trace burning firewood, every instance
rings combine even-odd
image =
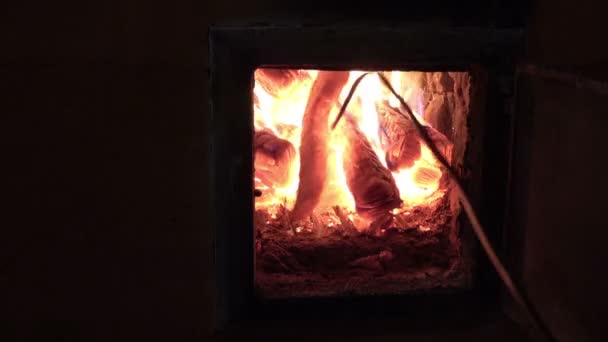
[[[296,152],[294,147],[289,141],[281,139],[268,130],[255,131],[255,163],[256,177],[260,178],[262,182],[269,186],[276,185],[284,185],[288,182]]]
[[[423,143],[413,123],[410,119],[399,114],[398,111],[392,108],[386,103],[379,103],[378,108],[379,118],[381,129],[380,135],[382,143],[386,151],[385,159],[388,167],[392,171],[411,167],[421,157],[421,146]],[[450,160],[453,144],[440,132],[430,126],[424,126],[427,133],[439,150],[447,160]]]
[[[340,131],[348,138],[344,153],[343,166],[346,177],[347,185],[355,200],[357,213],[363,218],[374,221],[388,214],[391,210],[400,206],[402,202],[400,198],[399,190],[390,171],[383,166],[367,139],[352,119],[347,117]]]
[[[296,200],[292,214],[295,221],[310,215],[319,202],[323,190],[326,184],[329,128],[328,122],[330,111],[338,99],[340,93],[349,78],[349,72],[338,72],[320,71],[312,86],[302,121],[302,130],[300,150],[300,163],[299,182]]]
[[[259,82],[263,89],[269,94],[273,96],[277,96],[280,89],[284,89],[290,86],[294,82],[309,75],[298,70],[288,69],[283,69],[263,68],[257,70],[255,74],[256,82]]]

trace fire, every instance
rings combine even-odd
[[[256,153],[254,186],[262,191],[263,195],[256,199],[256,209],[265,208],[271,209],[282,204],[290,209],[295,201],[299,183],[298,174],[300,166],[299,152],[302,130],[302,121],[312,86],[319,71],[313,70],[292,70],[271,74],[265,69],[259,69],[255,71],[254,102],[254,127],[256,131],[270,132],[279,139],[290,143],[295,153],[286,165],[280,165],[286,174],[287,180],[281,184],[270,181],[260,175],[266,166],[261,164],[263,159]],[[399,108],[399,102],[382,84],[377,76],[372,74],[367,76],[360,84],[348,107],[346,114],[354,121],[367,140],[382,165],[388,167],[386,157],[388,149],[382,138],[383,129],[378,108],[383,105],[392,108]],[[432,203],[445,195],[446,190],[439,185],[443,172],[430,150],[421,142],[419,156],[407,167],[393,168],[391,173],[400,195],[403,207],[394,210],[404,210]],[[336,129],[330,132],[329,140],[327,184],[323,190],[320,202],[315,209],[315,213],[329,212],[335,205],[343,208],[351,215],[356,215],[356,205],[353,196],[349,190],[343,165],[345,148],[348,142],[345,133],[344,117]],[[393,71],[385,73],[396,91],[408,102],[421,123],[430,126],[421,115],[422,92],[407,72]],[[334,120],[354,81],[364,71],[351,71],[347,83],[340,92],[339,100],[331,110],[328,125]]]

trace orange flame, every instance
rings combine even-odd
[[[256,199],[256,209],[267,208],[283,204],[291,207],[295,200],[298,186],[299,150],[302,127],[302,120],[311,88],[317,74],[317,70],[297,70],[298,77],[287,86],[276,89],[271,96],[263,86],[261,82],[271,82],[271,80],[263,80],[264,75],[257,69],[255,75],[254,95],[256,99],[254,107],[254,126],[256,130],[268,129],[278,137],[288,141],[295,147],[296,153],[287,185],[263,184],[259,178],[255,178],[255,187],[264,190],[265,195]],[[404,209],[432,203],[445,195],[446,190],[439,187],[442,171],[432,153],[425,145],[421,143],[421,154],[411,167],[400,169],[392,173],[400,193]],[[347,112],[353,117],[372,146],[380,161],[386,166],[385,156],[386,152],[380,142],[380,124],[376,105],[382,101],[388,102],[391,107],[398,108],[399,103],[381,83],[378,77],[370,75],[361,82],[350,103]],[[315,211],[320,213],[328,211],[332,206],[339,205],[351,213],[355,211],[355,202],[347,186],[345,174],[342,165],[343,152],[347,139],[338,128],[331,133],[329,143],[328,184]],[[393,71],[388,73],[393,87],[406,101],[412,103],[412,109],[417,108],[422,92],[409,76],[410,72]],[[364,71],[351,71],[349,80],[341,92],[340,99],[332,111],[328,125],[332,122],[354,81]],[[429,125],[415,109],[414,113],[424,125]]]

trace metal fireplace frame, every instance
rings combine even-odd
[[[254,294],[253,163],[253,123],[252,100],[253,73],[256,68],[264,66],[337,70],[343,69],[449,71],[469,71],[485,83],[472,97],[469,119],[469,139],[463,174],[466,188],[489,231],[489,235],[495,246],[504,247],[503,231],[508,184],[508,175],[512,113],[510,109],[514,88],[514,71],[522,40],[521,31],[500,29],[400,27],[211,27],[210,31],[211,75],[210,165],[212,178],[210,192],[214,250],[214,275],[216,290],[216,328],[224,329],[257,321],[266,322],[277,319],[312,319],[337,318],[346,319],[407,317],[412,326],[420,325],[432,318],[431,322],[453,320],[456,315],[461,319],[472,313],[480,317],[500,310],[500,287],[496,277],[478,248],[466,221],[460,219],[462,238],[474,245],[472,258],[476,261],[475,276],[472,288],[454,293],[437,293],[368,297],[260,301]]]

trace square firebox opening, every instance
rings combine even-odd
[[[253,180],[256,195],[254,207],[255,251],[254,282],[257,295],[265,299],[397,294],[468,288],[472,282],[471,246],[460,234],[460,207],[448,175],[419,136],[398,101],[382,83],[376,72],[369,73],[359,84],[340,120],[335,120],[355,81],[364,70],[336,71],[305,69],[259,68],[255,70],[252,99],[254,148]],[[465,71],[381,71],[413,111],[437,147],[456,169],[462,170],[469,134],[467,129],[473,83],[471,75]]]

